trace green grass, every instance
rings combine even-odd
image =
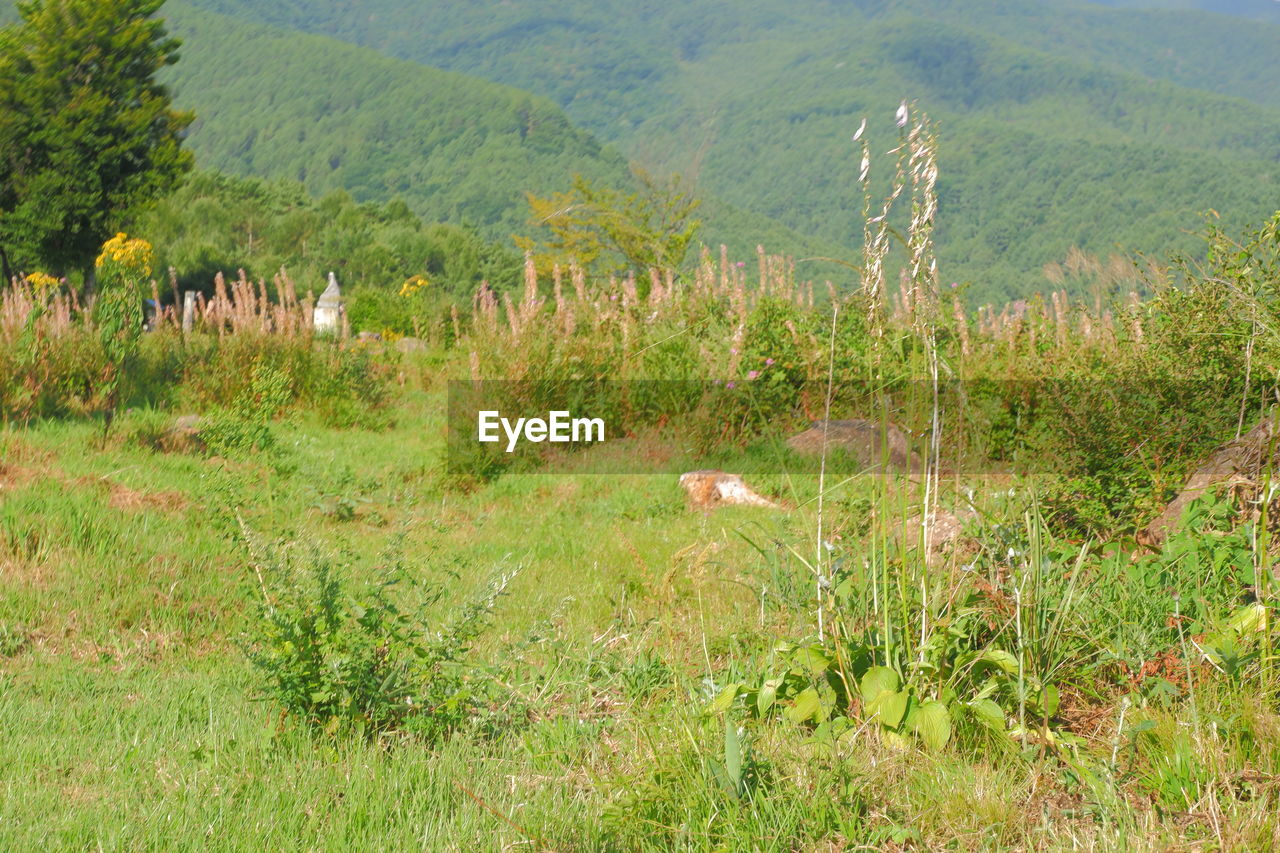
[[[729,795],[717,781],[713,763],[726,760],[725,722],[703,711],[722,685],[768,672],[778,640],[812,637],[811,581],[799,558],[811,559],[816,508],[813,478],[796,478],[790,513],[730,508],[708,515],[688,511],[674,478],[665,476],[510,474],[465,494],[443,488],[444,395],[408,388],[395,401],[393,426],[384,431],[334,430],[304,416],[275,425],[277,451],[230,460],[148,451],[130,439],[131,413],[104,447],[93,423],[45,422],[0,434],[0,849],[830,849],[919,844],[967,849],[1164,848],[1171,844],[1258,850],[1277,838],[1275,779],[1280,772],[1280,718],[1253,676],[1225,679],[1196,664],[1197,693],[1136,687],[1125,706],[1102,651],[1115,636],[1136,663],[1179,643],[1166,624],[1173,585],[1195,583],[1214,608],[1229,608],[1229,579],[1200,571],[1213,561],[1214,540],[1189,552],[1137,596],[1121,595],[1131,582],[1115,560],[1088,558],[1089,593],[1069,630],[1087,632],[1089,654],[1072,659],[1070,711],[1056,725],[1081,739],[1078,749],[1022,749],[1014,738],[987,742],[964,732],[941,751],[895,747],[872,726],[828,743],[786,720],[731,714],[747,769],[741,795]],[[271,539],[320,543],[358,577],[369,576],[397,540],[407,566],[446,589],[441,615],[481,589],[496,568],[520,569],[472,659],[498,667],[505,691],[499,732],[463,729],[439,745],[311,735],[266,699],[238,644],[252,625],[257,590],[239,524]],[[921,565],[882,538],[899,528],[912,498],[859,479],[826,495],[824,523],[836,560],[886,559],[914,573]],[[980,562],[1019,531],[1021,500],[978,494],[987,517]],[[932,575],[943,588],[962,589],[969,576],[957,564]],[[1079,545],[1049,542],[1039,546],[1056,569]],[[786,494],[783,479],[759,481]],[[355,517],[333,511],[344,498]]]

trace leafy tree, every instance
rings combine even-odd
[[[575,260],[580,264],[611,272],[626,268],[644,270],[649,268],[672,269],[679,267],[701,224],[692,217],[701,202],[688,195],[678,177],[666,183],[636,168],[635,177],[641,189],[631,194],[595,184],[579,175],[575,177],[571,190],[543,197],[527,194],[531,224],[548,228],[552,235],[541,248],[530,238],[517,238],[517,244],[527,250],[533,250],[543,264]]]
[[[524,263],[511,248],[484,239],[475,229],[452,224],[423,222],[403,201],[393,200],[387,204],[357,203],[349,194],[337,190],[318,200],[309,196],[301,184],[290,181],[265,182],[196,170],[181,187],[138,219],[135,230],[155,243],[158,270],[174,267],[180,290],[198,289],[210,294],[216,272],[234,276],[242,268],[250,278],[265,279],[270,293],[272,276],[284,266],[303,292],[322,289],[328,272],[336,271],[343,286],[378,288],[394,295],[409,277],[420,275],[430,280],[433,292],[468,300],[483,280],[501,291],[517,284]]]
[[[167,37],[163,22],[154,17],[164,0],[26,0],[17,4],[23,22],[0,33],[0,245],[12,250],[16,264],[41,263],[60,271],[79,269],[89,278],[98,248],[132,211],[171,190],[192,164],[192,156],[181,148],[182,135],[194,116],[172,109],[168,89],[155,81],[158,70],[177,61],[178,40]]]

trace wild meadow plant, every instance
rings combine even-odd
[[[269,291],[266,282],[251,283],[243,274],[230,282],[218,274],[210,298],[197,297],[191,330],[183,331],[177,303],[164,307],[150,267],[151,249],[147,242],[121,234],[106,243],[99,258],[97,292],[86,295],[41,273],[16,281],[0,295],[0,418],[22,422],[41,417],[102,415],[107,427],[120,409],[127,406],[189,407],[225,411],[249,391],[260,365],[283,373],[287,406],[303,405],[317,411],[326,422],[346,425],[379,423],[395,359],[375,359],[366,351],[315,338],[311,332],[312,297],[298,298],[296,285],[284,270],[276,275]],[[143,296],[149,292],[155,311],[144,334]]]
[[[827,537],[841,526],[820,473],[811,539],[783,544],[799,574],[781,581],[773,549],[760,547],[760,560],[774,567],[760,591],[790,589],[789,601],[812,618],[812,634],[780,642],[752,668],[739,664],[707,704],[723,730],[719,751],[704,761],[707,782],[730,799],[765,807],[768,770],[749,746],[752,728],[780,718],[833,748],[871,736],[887,746],[1019,755],[1093,788],[1100,802],[1140,771],[1168,807],[1187,807],[1206,787],[1205,754],[1216,748],[1208,734],[1120,767],[1121,741],[1143,742],[1160,710],[1186,706],[1200,720],[1196,695],[1220,674],[1250,680],[1261,696],[1274,694],[1269,544],[1234,506],[1206,496],[1181,532],[1156,553],[1143,555],[1132,535],[1181,484],[1194,461],[1261,415],[1274,396],[1277,339],[1270,330],[1273,240],[1266,228],[1234,244],[1211,229],[1210,268],[1103,265],[1077,252],[1063,270],[1097,281],[1089,302],[1074,302],[1063,292],[971,315],[959,297],[945,300],[932,248],[937,176],[935,142],[926,122],[904,105],[894,178],[882,206],[866,200],[865,243],[857,290],[816,298],[785,261],[762,257],[755,281],[723,256],[718,267],[707,252],[689,277],[671,279],[656,271],[643,298],[633,279],[587,283],[579,269],[554,270],[550,300],[531,269],[520,300],[482,291],[459,342],[470,376],[576,380],[607,377],[686,377],[691,366],[735,384],[757,383],[764,424],[795,424],[799,412],[911,419],[926,465],[913,482],[872,479],[868,527],[856,545]],[[953,466],[955,450],[966,443],[993,472],[1019,457],[1051,460],[1041,481],[1000,478],[1028,496],[1012,517]],[[945,501],[966,510],[966,550],[935,561],[929,532]],[[1089,751],[1086,720],[1119,709],[1123,715],[1110,761]],[[831,389],[870,377],[880,392],[854,412]],[[910,198],[906,232],[895,245],[893,205]],[[898,294],[887,293],[890,249],[901,248]],[[954,379],[964,388],[962,409],[941,405]],[[1260,507],[1272,505],[1264,485]]]
[[[453,617],[436,626],[427,615],[444,594],[415,574],[394,554],[378,578],[361,584],[351,581],[338,556],[268,543],[249,537],[259,594],[258,617],[242,641],[249,660],[259,673],[264,694],[310,730],[332,736],[356,734],[372,739],[412,736],[431,743],[476,720],[483,703],[499,686],[467,660],[470,645],[487,628],[494,606],[514,577],[513,571],[495,576],[478,596],[457,609]]]

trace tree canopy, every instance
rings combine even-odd
[[[157,71],[177,61],[179,42],[167,35],[163,22],[155,16],[165,0],[28,0],[17,5],[22,21],[0,32],[0,244],[17,268],[44,265],[61,274],[74,270],[88,272],[102,242],[143,205],[169,192],[192,164],[192,156],[182,148],[182,135],[194,116],[172,109],[168,89],[156,80]]]

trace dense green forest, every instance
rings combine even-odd
[[[299,183],[287,181],[268,182],[205,172],[194,175],[182,188],[142,217],[135,225],[157,245],[159,268],[174,267],[183,289],[209,290],[218,271],[233,276],[242,268],[250,278],[269,280],[283,266],[295,279],[315,285],[332,269],[346,285],[395,287],[413,275],[425,275],[439,293],[468,299],[483,279],[500,288],[516,284],[523,262],[518,252],[483,238],[476,230],[456,225],[424,222],[402,201],[357,203],[345,190],[335,190],[316,201]]]
[[[1038,269],[1076,244],[1094,252],[1192,250],[1200,214],[1213,207],[1233,225],[1265,217],[1279,201],[1280,101],[1267,58],[1280,55],[1280,28],[1222,15],[1174,10],[1111,9],[1096,4],[923,0],[904,3],[760,0],[731,4],[709,0],[683,4],[563,3],[529,2],[507,8],[499,19],[481,6],[387,0],[357,4],[296,0],[265,8],[238,0],[183,0],[241,18],[326,34],[394,56],[515,85],[556,100],[572,119],[649,169],[695,176],[701,192],[837,247],[857,242],[856,161],[847,137],[863,115],[887,118],[871,128],[878,148],[892,145],[891,112],[901,97],[914,98],[939,121],[942,137],[942,209],[938,230],[945,276],[973,282],[975,297],[995,300],[1041,288]],[[363,198],[403,189],[372,175],[372,163],[362,175],[333,176]],[[265,172],[257,155],[223,146],[216,165]],[[193,46],[205,37],[184,11],[174,22]],[[181,93],[200,89],[183,83],[196,61],[177,74]],[[220,124],[218,104],[206,104],[206,120]],[[771,243],[779,251],[826,254],[791,245]],[[342,53],[325,48],[330,69],[341,65]],[[257,123],[236,107],[240,124]]]
[[[203,166],[248,175],[295,179],[317,194],[346,188],[360,201],[402,198],[428,218],[516,228],[524,225],[521,191],[545,192],[565,186],[576,172],[606,182],[627,180],[627,160],[569,122],[551,101],[497,84],[388,58],[334,41],[244,24],[173,4],[166,9],[173,30],[183,38],[183,55],[173,79],[176,100],[198,115],[189,139]]]
[[[1149,9],[1197,10],[1276,23],[1280,23],[1280,8],[1274,0],[1096,0],[1104,5],[1142,8]]]
[[[170,0],[163,11],[184,43],[181,62],[169,73],[178,103],[198,114],[188,141],[203,170],[296,183],[315,199],[343,189],[356,205],[400,201],[421,222],[448,222],[492,243],[487,256],[506,256],[514,235],[534,233],[524,195],[567,189],[575,174],[625,190],[635,187],[628,163],[693,179],[706,245],[728,244],[734,257],[749,257],[757,244],[798,257],[853,257],[861,235],[856,153],[848,138],[864,115],[878,153],[894,145],[893,110],[907,96],[936,119],[941,136],[939,243],[944,278],[969,282],[973,301],[1000,301],[1046,288],[1040,269],[1077,245],[1091,252],[1195,253],[1202,214],[1217,210],[1230,228],[1259,220],[1280,206],[1280,95],[1268,57],[1280,56],[1280,26],[1265,25],[1267,4],[1193,3],[1047,3],[1012,0],[871,2],[753,0],[735,4],[706,0],[682,4],[521,2],[496,19],[482,6],[378,0],[358,4],[301,0],[262,6],[237,0]],[[213,265],[336,267],[364,281],[388,264],[367,262],[382,249],[305,259],[299,247],[261,250],[237,242],[234,230],[200,235],[171,203],[158,234],[183,233],[171,253],[184,278],[203,277]],[[809,260],[798,266],[800,277],[847,279],[844,268]],[[877,160],[872,175],[882,188],[887,166]],[[208,193],[207,176],[187,193]]]
[[[189,140],[202,166],[234,174],[293,180],[317,196],[342,188],[360,202],[401,199],[421,218],[473,227],[489,239],[511,249],[513,235],[533,232],[524,195],[566,189],[577,174],[606,186],[631,189],[633,182],[625,157],[572,124],[552,101],[509,87],[384,56],[334,40],[245,23],[175,3],[167,8],[172,27],[184,40],[183,59],[172,75],[177,100],[198,115]],[[752,252],[757,242],[810,255],[838,253],[839,246],[806,236],[715,199],[705,199],[703,238],[713,244],[726,241],[738,255]]]

